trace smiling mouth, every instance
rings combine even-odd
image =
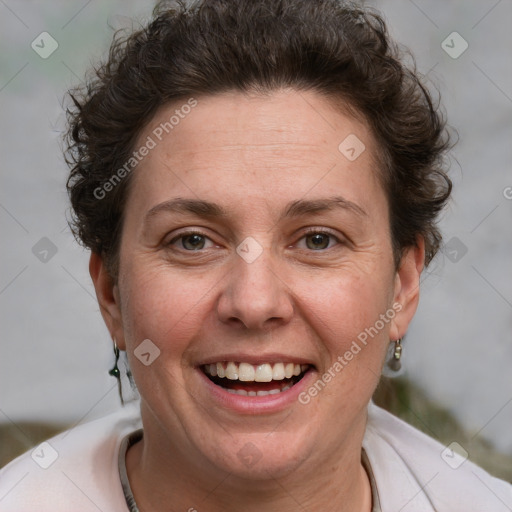
[[[278,394],[290,389],[302,379],[311,366],[307,364],[283,363],[267,363],[256,365],[248,363],[241,363],[229,361],[202,365],[201,369],[212,382],[229,393],[252,397]]]

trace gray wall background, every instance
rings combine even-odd
[[[67,199],[64,187],[67,172],[58,142],[64,123],[61,102],[65,91],[83,77],[84,71],[108,49],[113,28],[131,26],[131,19],[148,20],[154,2],[147,0],[98,0],[48,1],[0,0],[0,177],[0,228],[2,235],[0,285],[0,422],[31,420],[75,422],[93,419],[119,407],[116,384],[106,373],[112,364],[111,341],[100,315],[88,273],[88,254],[75,243],[66,224]],[[455,187],[453,200],[441,223],[447,246],[424,275],[421,304],[406,341],[404,356],[405,375],[423,389],[431,399],[453,411],[467,430],[486,439],[504,453],[512,454],[512,261],[511,256],[512,180],[512,58],[512,2],[508,0],[454,1],[380,0],[370,3],[383,11],[394,37],[413,51],[419,68],[440,88],[450,123],[459,131],[460,141],[453,153],[452,177]],[[30,45],[35,40],[40,54],[50,50],[52,42],[45,36],[44,48],[38,36],[46,30],[58,43],[58,49],[44,60]]]

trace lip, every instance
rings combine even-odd
[[[262,396],[251,397],[234,394],[228,392],[221,387],[213,383],[199,367],[195,368],[200,377],[203,385],[211,401],[223,408],[239,414],[258,415],[275,413],[286,409],[295,404],[299,405],[298,398],[300,393],[306,390],[314,380],[317,373],[313,365],[311,365],[300,381],[287,390],[277,394]],[[227,359],[232,361],[237,359]],[[301,364],[311,364],[305,362]],[[265,362],[271,362],[266,359]],[[260,362],[262,358],[258,358]]]

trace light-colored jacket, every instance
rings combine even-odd
[[[373,472],[382,512],[512,512],[512,485],[493,477],[476,465],[457,453],[458,448],[450,444],[446,447],[384,410],[370,403],[368,411],[368,422],[363,444]]]
[[[136,402],[104,418],[78,426],[53,438],[14,460],[0,471],[0,512],[86,512],[93,511],[124,512],[128,511],[119,476],[118,456],[122,438],[142,427]],[[370,404],[368,410],[368,422],[363,445],[373,476],[375,510],[386,512],[512,512],[512,485],[493,477],[449,448],[445,447],[377,406]]]

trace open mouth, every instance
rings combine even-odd
[[[212,382],[230,393],[245,396],[264,396],[282,393],[290,389],[302,379],[311,366],[307,364],[285,363],[266,363],[257,365],[241,362],[226,361],[203,365],[201,369]]]

